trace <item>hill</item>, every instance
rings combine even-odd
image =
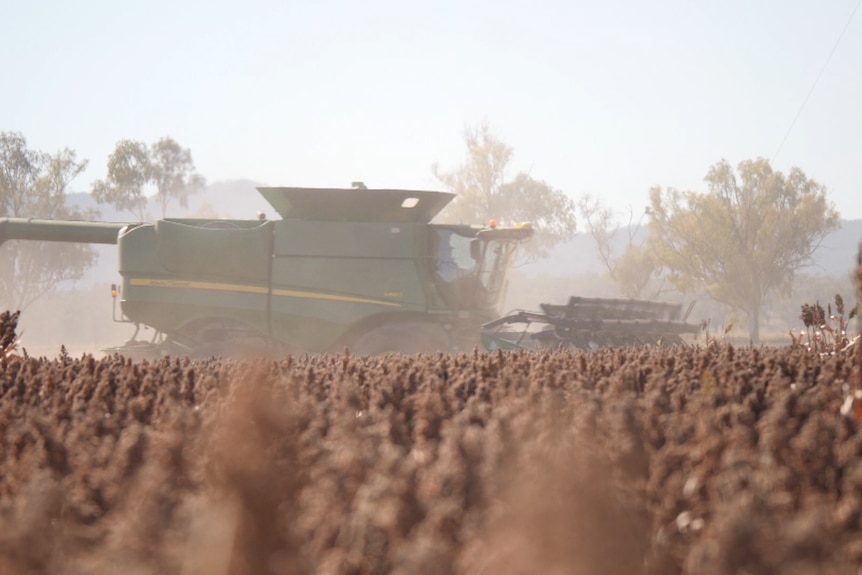
[[[862,220],[842,220],[837,229],[826,236],[815,252],[810,265],[800,270],[802,273],[818,277],[845,277],[855,266],[858,247],[862,241]],[[606,269],[597,255],[594,241],[588,233],[578,233],[570,240],[557,246],[546,259],[524,265],[522,271],[526,274],[533,276],[567,277],[572,275],[589,274],[604,274]],[[621,228],[615,232],[615,254],[621,253],[629,237],[627,229]]]

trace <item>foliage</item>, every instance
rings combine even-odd
[[[645,246],[631,243],[615,261],[614,274],[615,281],[619,284],[624,295],[633,298],[643,297],[644,291],[649,285],[656,272],[656,265],[652,254]],[[656,298],[661,291],[661,284],[649,294],[649,298]]]
[[[151,178],[151,170],[148,151],[144,143],[128,140],[120,140],[113,153],[109,156],[107,181],[99,180],[93,183],[91,193],[98,203],[106,203],[111,204],[118,209],[132,212],[138,220],[145,221],[147,200],[144,194],[144,190]]]
[[[507,180],[505,172],[513,156],[513,149],[492,133],[489,123],[485,122],[476,127],[467,127],[463,135],[468,155],[462,165],[450,172],[441,171],[436,164],[432,172],[445,188],[458,195],[439,218],[444,221],[475,224],[494,220],[505,226],[530,221],[536,231],[536,236],[524,247],[528,257],[537,258],[545,257],[553,246],[571,237],[576,230],[575,209],[574,202],[561,191],[555,189],[546,182],[535,179],[526,173],[518,173],[512,180]]]
[[[66,205],[66,190],[71,181],[83,171],[87,164],[86,160],[78,160],[74,151],[65,149],[53,155],[29,149],[25,139],[19,132],[0,132],[0,217],[29,217],[60,219],[92,219],[96,212],[72,210]],[[51,291],[62,281],[81,278],[86,270],[94,264],[97,253],[89,246],[76,244],[14,241],[5,243],[0,250],[0,301],[4,307],[23,309],[43,295]]]
[[[738,179],[727,161],[723,160],[711,167],[705,179],[709,189],[708,193],[686,192],[656,187],[650,191],[650,215],[648,245],[660,267],[666,271],[670,281],[686,292],[703,286],[712,298],[747,313],[749,320],[749,336],[752,342],[758,342],[761,310],[766,296],[773,291],[786,291],[790,288],[795,272],[808,262],[824,236],[838,226],[838,213],[827,199],[826,188],[808,177],[798,168],[794,168],[786,175],[772,170],[766,159],[742,161],[737,167]]]
[[[170,198],[177,200],[182,207],[187,207],[188,196],[203,189],[205,185],[205,179],[200,175],[196,173],[190,150],[181,148],[177,142],[170,138],[163,138],[151,147],[150,159],[152,170],[152,181],[156,188],[162,211],[162,216],[166,217],[167,203]]]
[[[129,140],[120,140],[109,158],[107,179],[94,182],[91,193],[97,202],[113,204],[117,209],[131,211],[141,222],[147,219],[146,208],[148,201],[147,192],[152,188],[159,202],[162,217],[166,217],[168,204],[171,199],[177,200],[185,208],[188,196],[201,190],[205,185],[205,179],[195,171],[190,150],[184,149],[173,139],[165,136],[149,148],[141,142]]]
[[[465,223],[486,222],[491,219],[500,218],[498,202],[500,195],[500,189],[505,181],[504,173],[513,155],[513,149],[492,134],[486,122],[477,127],[465,127],[464,139],[467,150],[467,157],[464,163],[452,172],[441,172],[436,164],[433,169],[435,177],[450,191],[459,196],[442,212],[447,220]]]
[[[562,192],[553,188],[544,181],[537,180],[524,173],[518,173],[513,180],[503,184],[500,189],[500,213],[505,214],[507,223],[530,222],[537,231],[535,238],[526,246],[526,250],[535,257],[545,257],[553,246],[570,238],[577,229],[573,201]]]

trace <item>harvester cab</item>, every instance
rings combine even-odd
[[[435,225],[429,230],[431,243],[430,252],[434,270],[435,285],[445,305],[449,307],[493,311],[502,303],[505,289],[505,281],[518,243],[532,235],[531,226],[522,224],[513,228],[499,229],[495,227],[474,227]]]

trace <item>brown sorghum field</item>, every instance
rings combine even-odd
[[[823,356],[799,346],[782,348],[734,347],[714,341],[701,347],[637,348],[583,352],[514,352],[375,357],[328,355],[253,361],[167,359],[136,363],[121,357],[10,357],[0,365],[0,574],[148,574],[383,573],[766,574],[859,573],[862,553],[862,402],[853,403],[854,389],[862,389],[858,342],[855,349]],[[13,340],[15,316],[5,314],[0,337],[6,346]]]

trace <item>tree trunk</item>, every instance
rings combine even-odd
[[[760,302],[753,302],[750,306],[750,310],[748,316],[750,344],[756,345],[760,343],[760,317],[761,307]]]

